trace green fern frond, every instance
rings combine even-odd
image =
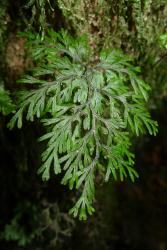
[[[93,53],[90,48],[85,37],[74,39],[64,31],[58,34],[50,30],[48,37],[45,37],[43,42],[36,43],[34,53],[42,58],[42,65],[38,65],[32,72],[32,75],[27,75],[19,82],[34,86],[33,90],[23,92],[19,105],[20,107],[11,121],[10,125],[11,129],[17,122],[19,129],[22,125],[23,114],[26,114],[26,120],[34,121],[34,117],[38,117],[46,128],[46,134],[40,137],[40,141],[47,141],[46,149],[42,154],[42,165],[39,170],[44,181],[50,179],[50,169],[53,167],[55,174],[64,173],[62,184],[69,185],[70,189],[76,188],[80,190],[81,194],[79,199],[70,211],[70,213],[84,220],[87,218],[87,214],[91,215],[94,211],[93,204],[95,193],[95,185],[97,175],[104,176],[104,181],[120,178],[122,182],[128,175],[133,182],[138,175],[133,167],[134,163],[134,156],[130,151],[131,144],[129,135],[134,133],[138,135],[147,131],[154,136],[157,132],[157,122],[151,120],[149,112],[147,111],[146,104],[150,87],[138,77],[139,69],[132,65],[132,58],[123,54],[121,51],[109,50],[101,51],[98,59],[93,57]]]

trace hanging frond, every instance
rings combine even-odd
[[[79,189],[81,193],[80,197],[70,212],[81,219],[85,219],[94,212],[93,203],[95,192],[96,176],[100,175],[104,177],[104,181],[120,179],[121,181],[125,178],[129,176],[132,181],[139,176],[133,167],[134,163],[134,155],[130,151],[131,144],[129,135],[134,134],[139,135],[148,131],[151,134],[155,135],[157,132],[157,122],[152,120],[146,106],[146,102],[148,99],[149,86],[141,79],[138,76],[139,68],[132,65],[132,58],[123,54],[121,51],[109,49],[101,51],[98,57],[94,58],[91,49],[88,45],[86,38],[82,37],[75,39],[70,36],[63,30],[59,35],[53,31],[49,31],[49,36],[44,39],[43,43],[37,44],[34,50],[35,55],[41,55],[44,59],[42,65],[38,65],[32,72],[32,75],[27,75],[19,82],[34,86],[32,90],[24,91],[22,95],[19,106],[20,106],[10,123],[11,128],[17,123],[19,129],[22,125],[22,120],[25,113],[27,120],[33,121],[35,116],[40,120],[46,128],[46,133],[40,139],[40,141],[47,141],[46,148],[42,155],[42,166],[38,169],[44,181],[50,179],[50,169],[53,168],[55,174],[64,173],[62,184],[69,185],[70,190],[74,188]]]

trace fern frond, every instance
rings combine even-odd
[[[104,177],[104,181],[120,178],[122,182],[128,175],[133,182],[138,175],[133,167],[134,163],[134,156],[130,151],[130,134],[134,134],[138,135],[147,131],[151,134],[157,134],[157,123],[152,121],[149,113],[146,107],[146,103],[150,87],[145,83],[138,76],[139,69],[132,65],[132,58],[123,54],[121,51],[109,50],[101,52],[98,60],[94,58],[88,45],[85,38],[74,39],[64,31],[60,34],[54,33],[52,30],[40,45],[39,55],[44,58],[42,65],[38,65],[32,72],[32,75],[26,76],[20,82],[33,85],[35,89],[23,93],[19,106],[21,106],[11,121],[10,127],[17,123],[20,128],[22,125],[22,117],[26,113],[26,119],[32,121],[35,116],[40,119],[47,131],[45,135],[41,136],[40,141],[47,141],[46,149],[42,155],[42,160],[43,164],[39,170],[44,180],[50,179],[50,170],[53,166],[55,174],[64,173],[62,184],[69,185],[70,190],[74,188],[81,190],[81,195],[74,207],[69,211],[75,216],[79,216],[80,219],[86,219],[88,214],[94,213],[93,203],[95,191],[96,176],[105,173]],[[37,43],[36,48],[39,48]]]

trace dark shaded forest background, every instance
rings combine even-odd
[[[134,184],[129,181],[121,182],[117,181],[107,183],[97,189],[95,205],[96,213],[84,222],[74,219],[67,213],[76,194],[60,184],[60,177],[54,176],[47,182],[43,182],[36,172],[40,163],[40,157],[41,147],[37,141],[43,129],[39,122],[32,123],[26,122],[21,130],[15,129],[11,131],[6,127],[12,115],[1,113],[0,132],[0,159],[1,163],[0,172],[0,250],[27,250],[31,249],[38,250],[69,249],[120,250],[167,250],[167,118],[166,114],[167,96],[167,39],[165,35],[167,31],[167,0],[130,1],[122,0],[94,1],[84,0],[56,1],[36,0],[27,2],[23,0],[14,1],[10,0],[0,0],[0,83],[13,97],[19,86],[16,82],[31,66],[33,62],[29,58],[25,46],[26,38],[17,36],[20,31],[27,33],[31,30],[44,36],[50,26],[58,32],[62,27],[68,30],[73,36],[78,36],[82,33],[87,33],[91,46],[95,48],[109,47],[120,48],[126,53],[134,56],[136,65],[140,66],[143,79],[150,84],[152,90],[150,96],[149,108],[152,114],[153,119],[157,120],[159,125],[159,132],[156,137],[144,136],[134,139],[133,145],[136,156],[135,165],[140,177]]]

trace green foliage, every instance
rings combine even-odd
[[[42,135],[39,141],[47,141],[46,149],[42,154],[42,161],[43,163],[38,172],[42,174],[43,181],[50,179],[50,171],[53,166],[55,174],[63,173],[62,184],[69,185],[70,190],[74,188],[79,189],[80,196],[70,213],[84,220],[90,215],[94,212],[93,203],[95,192],[95,185],[98,175],[106,181],[120,178],[121,182],[124,178],[129,176],[132,181],[139,176],[133,167],[134,161],[134,155],[130,151],[131,144],[130,139],[131,134],[139,135],[147,131],[152,135],[157,134],[157,123],[151,120],[150,115],[146,107],[146,102],[148,99],[148,92],[150,88],[142,79],[138,77],[139,69],[131,64],[132,58],[123,54],[120,50],[102,50],[98,56],[94,55],[85,37],[73,38],[64,31],[59,34],[51,30],[43,42],[35,40],[34,44],[33,57],[37,60],[37,65],[32,71],[32,75],[27,75],[19,81],[22,84],[32,86],[32,90],[22,91],[18,110],[9,124],[11,129],[16,123],[19,129],[22,127],[22,123],[23,115],[26,114],[26,119],[32,121],[36,118],[40,119],[43,124],[46,128],[46,134]]]
[[[10,222],[11,223],[6,224],[3,232],[1,232],[1,238],[6,240],[9,241],[17,241],[19,246],[24,246],[28,244],[37,236],[41,233],[38,227],[34,227],[37,223],[37,208],[36,206],[31,204],[28,202],[22,202],[22,204],[16,209],[15,214],[15,215]],[[22,222],[24,219],[25,221],[25,213],[27,218],[28,216],[29,221],[28,222],[31,229],[31,231],[29,232],[26,227],[27,227],[26,223],[24,222],[26,221]]]
[[[167,49],[167,33],[163,34],[160,36],[159,42],[161,47]]]
[[[51,234],[50,244],[57,247],[61,242],[65,238],[70,237],[74,226],[74,220],[67,214],[61,212],[59,207],[57,203],[48,203],[46,207],[35,204],[31,201],[24,200],[19,203],[15,209],[13,218],[5,225],[4,229],[0,234],[0,239],[4,239],[7,241],[15,241],[20,246],[26,246],[32,243],[32,241],[41,239],[40,240],[41,243],[44,239],[46,242],[46,232]]]
[[[12,101],[9,94],[9,91],[5,90],[3,86],[0,86],[0,111],[3,115],[7,115],[15,110],[15,106]]]
[[[34,23],[38,23],[39,30],[39,34],[40,34],[42,39],[43,39],[47,25],[47,20],[46,22],[47,16],[47,8],[50,7],[48,8],[52,11],[54,11],[50,3],[50,0],[28,0],[26,4],[25,6],[24,4],[23,10],[26,9],[30,9],[32,13],[31,19],[29,20],[24,19],[27,24],[28,27],[31,28],[32,28]]]

